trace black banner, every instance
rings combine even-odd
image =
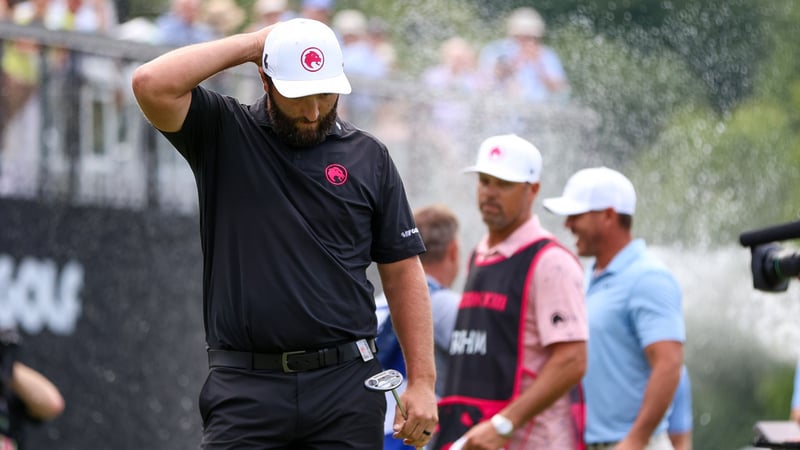
[[[24,338],[18,359],[48,376],[63,393],[67,407],[63,415],[51,422],[27,429],[28,449],[115,449],[153,449],[176,450],[198,448],[201,433],[197,397],[207,371],[202,322],[202,265],[197,217],[0,199],[0,324],[15,323]]]

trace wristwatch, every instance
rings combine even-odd
[[[507,418],[499,414],[495,414],[490,420],[497,434],[505,438],[509,438],[513,435],[514,429],[513,423]]]

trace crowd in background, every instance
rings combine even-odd
[[[517,8],[505,18],[505,30],[488,43],[475,42],[472,36],[451,36],[440,43],[438,59],[411,78],[401,72],[397,30],[390,25],[392,18],[367,15],[360,10],[343,8],[333,0],[256,0],[249,12],[232,0],[171,0],[166,10],[151,17],[133,17],[120,21],[114,0],[0,0],[0,18],[17,24],[72,31],[167,47],[177,47],[249,31],[296,17],[312,18],[330,25],[339,37],[345,60],[345,69],[358,88],[354,94],[340,100],[340,115],[383,139],[390,147],[402,150],[411,136],[442,157],[443,163],[461,164],[471,143],[469,131],[491,111],[476,106],[476,100],[521,101],[532,103],[565,102],[570,94],[567,77],[556,52],[542,43],[546,23],[534,8]],[[28,150],[42,147],[40,136],[58,136],[59,142],[79,139],[68,135],[70,128],[88,130],[79,124],[60,124],[65,121],[91,120],[95,135],[109,132],[95,130],[109,119],[71,116],[69,110],[93,108],[118,115],[123,125],[130,121],[123,117],[132,103],[128,81],[132,63],[50,49],[44,52],[32,41],[7,39],[2,46],[2,70],[0,74],[0,158],[0,193],[33,193],[40,181],[34,173],[41,164],[39,153]],[[47,103],[60,110],[53,112],[56,133],[47,132],[37,91],[42,85],[43,64],[56,96]],[[262,95],[260,81],[255,71],[235,80],[236,88],[217,88],[244,99]],[[69,103],[83,101],[75,89],[64,89],[59,86],[75,85],[77,78],[94,84],[94,106],[76,106]],[[396,86],[385,81],[394,77],[405,80],[420,100],[399,100]],[[94,143],[94,155],[108,154],[108,144]],[[209,83],[231,81],[218,76]],[[77,98],[60,98],[72,92]],[[55,154],[63,150],[50,151],[50,162]],[[83,159],[87,149],[77,151]],[[520,121],[516,115],[507,120]]]
[[[18,24],[107,35],[121,39],[174,47],[211,40],[243,31],[249,31],[295,17],[311,18],[331,25],[341,40],[347,73],[356,79],[381,80],[396,73],[398,56],[386,17],[369,17],[357,9],[336,9],[335,0],[302,0],[295,9],[288,0],[257,0],[249,13],[233,0],[171,0],[167,10],[153,18],[135,17],[120,23],[113,0],[0,0],[0,17]],[[482,46],[465,36],[453,36],[441,43],[439,59],[435,65],[424,70],[419,79],[420,85],[444,93],[458,94],[488,92],[531,101],[562,100],[568,95],[569,87],[566,75],[556,52],[541,43],[545,33],[545,22],[534,9],[525,7],[513,11],[507,18],[506,34]],[[6,80],[5,93],[4,122],[19,110],[38,81],[37,64],[34,48],[22,43],[7,43],[2,60]],[[447,130],[464,125],[465,110],[454,103],[443,101],[431,111],[432,119]],[[374,101],[360,96],[350,101],[354,114],[370,117],[377,106]]]

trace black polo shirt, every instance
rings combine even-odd
[[[400,176],[383,143],[339,118],[324,143],[309,149],[296,149],[286,146],[274,135],[266,111],[266,96],[252,105],[242,105],[236,100],[200,87],[193,89],[191,106],[181,131],[164,134],[190,164],[198,187],[203,258],[204,315],[207,342],[210,347],[245,351],[274,352],[319,348],[376,334],[373,287],[365,275],[370,262],[393,263],[424,251]]]

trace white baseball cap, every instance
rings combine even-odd
[[[530,142],[514,134],[507,134],[488,137],[481,145],[478,152],[477,161],[475,165],[465,168],[462,172],[481,172],[511,182],[520,182],[535,183],[539,182],[542,165],[542,158],[538,149]]]
[[[278,24],[268,35],[265,41],[262,60],[262,65],[266,75],[270,77],[280,94],[289,98],[296,98],[311,95],[327,93],[346,94],[351,93],[351,86],[343,70],[343,54],[334,31],[322,22],[304,18],[296,18]]]
[[[619,172],[605,167],[597,167],[580,170],[570,177],[565,186],[562,196],[543,200],[543,207],[553,213],[566,216],[581,214],[592,211],[600,211],[611,208],[620,214],[633,215],[635,211],[636,197],[634,186],[629,179]]]

